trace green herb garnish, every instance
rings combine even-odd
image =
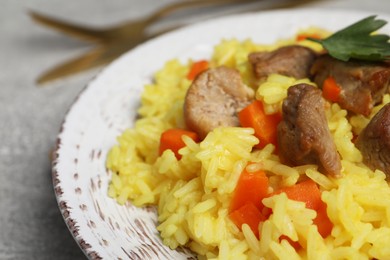
[[[389,36],[384,34],[372,34],[383,26],[388,22],[379,19],[375,19],[376,16],[369,16],[333,34],[325,39],[321,39],[307,38],[310,40],[320,43],[328,52],[333,57],[343,61],[347,61],[351,59],[354,59],[370,61],[382,61],[390,59],[390,47]]]

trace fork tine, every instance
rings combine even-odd
[[[37,80],[37,84],[40,85],[58,79],[62,77],[70,76],[83,71],[100,66],[110,61],[110,57],[107,57],[103,54],[107,51],[104,47],[100,46],[95,48],[88,52],[80,56],[65,62],[43,73]]]
[[[40,85],[44,84],[57,79],[68,76],[97,67],[104,65],[112,61],[124,53],[141,43],[145,41],[158,36],[174,29],[175,29],[181,26],[173,26],[159,31],[154,33],[149,36],[145,36],[142,38],[137,38],[129,40],[126,42],[113,42],[109,44],[105,44],[99,45],[93,49],[84,54],[80,56],[60,64],[53,68],[45,72],[40,76],[38,77],[37,82]]]
[[[60,78],[68,76],[94,68],[104,65],[112,61],[125,52],[136,46],[141,40],[137,41],[131,42],[118,42],[117,44],[101,45],[96,47],[84,54],[80,56],[65,62],[43,73],[37,80],[37,84],[41,85]]]
[[[59,19],[53,18],[31,10],[30,9],[29,14],[33,20],[43,25],[47,26],[56,30],[78,38],[84,40],[95,42],[100,42],[104,40],[105,36],[104,30],[100,30],[87,27],[70,23]]]

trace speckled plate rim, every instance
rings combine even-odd
[[[156,209],[152,207],[136,208],[129,203],[121,206],[107,196],[107,189],[111,174],[105,169],[105,158],[110,147],[116,143],[116,137],[124,130],[132,125],[136,116],[136,110],[139,105],[140,95],[144,85],[151,82],[153,73],[163,66],[166,61],[176,58],[185,61],[190,58],[196,59],[209,58],[214,46],[222,39],[235,38],[241,40],[250,38],[259,43],[271,43],[278,39],[289,37],[301,29],[309,26],[316,26],[335,31],[373,13],[359,11],[347,10],[310,9],[302,9],[271,11],[234,15],[210,20],[182,28],[149,41],[125,54],[108,66],[93,80],[88,84],[73,103],[64,119],[58,138],[52,166],[53,185],[58,204],[66,224],[79,246],[90,259],[192,259],[197,258],[185,249],[171,250],[162,244],[155,226],[157,224]],[[381,18],[390,20],[390,14],[377,14]]]

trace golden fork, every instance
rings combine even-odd
[[[120,25],[104,29],[98,29],[74,24],[60,20],[32,11],[29,13],[33,20],[39,23],[74,37],[94,43],[98,45],[86,53],[78,57],[61,64],[51,69],[44,73],[37,79],[37,83],[41,84],[109,63],[123,53],[131,49],[141,43],[166,31],[149,34],[146,31],[147,27],[167,16],[177,11],[197,7],[202,7],[253,2],[257,0],[186,0],[188,1],[175,2],[160,9],[148,17],[133,21],[126,22]]]

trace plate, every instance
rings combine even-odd
[[[144,85],[151,82],[153,73],[161,68],[166,61],[176,58],[185,62],[190,58],[194,59],[209,58],[215,45],[223,39],[235,38],[241,40],[249,38],[258,43],[272,43],[279,39],[293,36],[298,30],[313,26],[318,26],[328,30],[335,31],[372,14],[355,11],[316,9],[298,9],[245,14],[225,17],[207,21],[183,28],[149,41],[125,54],[110,65],[85,88],[71,107],[64,120],[58,139],[53,168],[53,184],[60,210],[70,231],[81,248],[90,259],[196,259],[196,256],[186,249],[172,250],[163,245],[156,228],[157,220],[156,210],[152,207],[137,208],[128,203],[122,207],[106,195],[110,178],[110,174],[105,167],[105,161],[108,151],[116,142],[116,137],[127,128],[131,127],[135,119],[141,93]],[[390,16],[382,14],[380,18],[390,21]]]

